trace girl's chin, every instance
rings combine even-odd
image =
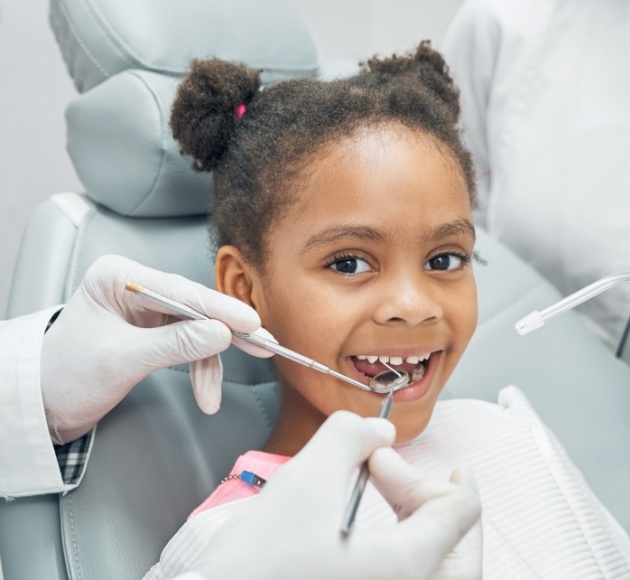
[[[413,425],[406,428],[394,419],[393,422],[396,427],[396,438],[394,444],[395,446],[407,444],[418,438],[427,428],[430,418],[429,416],[420,426],[417,420]]]

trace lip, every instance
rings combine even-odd
[[[435,371],[442,354],[444,350],[432,348],[417,347],[412,349],[382,349],[378,351],[378,355],[389,356],[401,356],[404,358],[419,354],[430,353],[424,376],[420,380],[410,384],[395,392],[393,397],[395,402],[408,402],[417,400],[423,397],[430,389]],[[370,379],[355,367],[350,356],[346,360],[352,377],[366,385],[369,385]],[[385,397],[388,393],[379,393],[373,392],[372,394],[381,398]],[[377,355],[376,351],[361,353],[371,356]]]

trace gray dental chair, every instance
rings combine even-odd
[[[177,273],[212,286],[212,254],[206,224],[212,177],[192,172],[169,135],[168,118],[173,92],[191,57],[218,56],[262,67],[266,83],[293,75],[323,75],[308,28],[288,0],[242,0],[237,4],[223,1],[89,0],[52,0],[50,20],[80,95],[67,109],[68,150],[86,192],[55,194],[36,211],[25,232],[14,276],[8,318],[65,301],[77,287],[90,263],[103,254],[121,254],[158,269]],[[0,555],[6,580],[137,579],[143,576],[193,508],[203,500],[226,473],[239,453],[263,445],[277,412],[277,393],[269,364],[232,349],[223,355],[225,382],[221,412],[208,418],[195,406],[185,366],[161,370],[144,381],[98,425],[87,472],[79,488],[65,496],[49,495],[0,503]],[[528,266],[481,231],[477,249],[488,265],[476,265],[480,303],[480,327],[443,397],[472,397],[495,401],[499,390],[510,383],[519,386],[566,447],[606,506],[630,530],[630,453],[630,371],[593,338],[575,315],[566,314],[530,336],[518,337],[513,322],[560,299],[558,293]]]

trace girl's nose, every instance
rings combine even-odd
[[[379,296],[378,303],[373,312],[374,320],[380,324],[396,324],[412,326],[434,322],[442,318],[443,310],[437,298],[437,289],[431,283],[420,275],[416,276],[407,274],[396,277],[395,281],[383,284],[383,291]]]

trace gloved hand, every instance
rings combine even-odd
[[[251,499],[216,533],[202,558],[191,566],[189,571],[176,580],[196,580],[232,577],[236,568],[239,577],[260,579],[323,578],[470,579],[481,579],[481,552],[480,503],[472,471],[461,468],[455,471],[449,483],[425,480],[390,448],[376,449],[394,443],[394,426],[383,419],[362,419],[348,412],[337,412],[331,416],[301,452],[290,462],[278,470],[259,495]],[[347,498],[350,478],[354,468],[369,456],[371,478],[398,515],[399,523],[392,529],[354,529],[346,540],[340,536],[340,526]],[[239,552],[248,556],[235,561]]]
[[[256,312],[244,303],[179,276],[154,270],[120,256],[106,256],[96,261],[87,272],[81,285],[44,336],[41,363],[41,385],[49,429],[55,443],[68,442],[85,434],[141,380],[157,369],[188,362],[196,401],[204,412],[213,413],[220,407],[222,368],[218,353],[226,349],[232,341],[231,329],[243,332],[252,332],[260,328],[260,320]],[[132,282],[188,305],[216,320],[206,321],[179,320],[168,311],[140,296],[124,289],[126,282]],[[246,348],[241,340],[238,346],[258,356],[271,356],[268,352],[256,347]]]
[[[405,539],[400,540],[402,551],[396,557],[400,572],[395,572],[392,578],[429,578],[433,580],[480,580],[482,576],[482,533],[478,492],[474,475],[470,468],[460,467],[453,471],[449,482],[431,480],[422,477],[391,448],[383,448],[375,451],[370,460],[370,470],[374,483],[398,515],[400,526],[408,526],[408,531],[415,528],[416,534],[408,534],[405,548]],[[396,544],[398,539],[391,536],[390,541]],[[399,531],[400,536],[406,535]]]

